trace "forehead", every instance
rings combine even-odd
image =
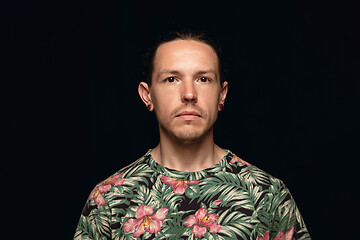
[[[168,42],[164,43],[159,46],[155,54],[154,61],[154,72],[164,69],[178,68],[173,70],[198,70],[202,68],[207,69],[211,69],[218,72],[218,58],[216,53],[212,47],[206,43],[194,40],[175,40]]]

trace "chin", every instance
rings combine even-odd
[[[209,129],[186,129],[186,130],[174,132],[172,135],[173,135],[177,142],[186,143],[192,143],[197,142],[204,138],[207,134],[209,131]]]
[[[184,144],[191,143],[192,143],[200,141],[202,138],[202,136],[196,135],[188,135],[184,136],[182,135],[178,136],[174,135],[175,140],[180,143],[186,143]]]
[[[160,134],[161,136],[161,132],[162,132],[177,142],[185,144],[188,143],[193,143],[198,142],[205,138],[211,131],[212,129],[212,125],[210,124],[193,124],[179,125],[175,126],[159,124]]]

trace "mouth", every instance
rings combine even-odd
[[[194,111],[183,111],[181,112],[174,117],[179,118],[181,119],[190,121],[191,120],[195,120],[201,117],[201,116],[198,112]]]
[[[180,112],[180,113],[176,115],[176,117],[185,116],[194,116],[201,117],[201,116],[198,112],[194,111],[184,111]]]

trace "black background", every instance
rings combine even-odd
[[[72,239],[84,202],[95,184],[141,156],[158,143],[158,130],[154,114],[147,111],[137,94],[137,87],[142,78],[142,55],[160,33],[175,28],[190,28],[208,31],[222,43],[229,70],[229,92],[224,109],[215,125],[215,140],[220,146],[231,150],[239,156],[285,182],[295,198],[313,239],[345,239],[358,236],[359,220],[357,163],[359,159],[359,90],[360,64],[359,5],[352,2],[278,1],[239,3],[220,1],[213,3],[206,1],[119,1],[46,1],[2,2],[1,15],[2,26],[1,81],[1,106],[2,116],[1,150],[3,161],[2,207],[10,212],[3,215],[12,229],[6,231],[16,238],[29,237],[51,239]]]

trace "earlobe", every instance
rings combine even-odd
[[[218,108],[219,111],[222,111],[224,107],[224,104],[223,103],[219,103]]]
[[[138,87],[138,92],[140,97],[146,106],[149,111],[152,111],[153,109],[151,98],[150,89],[147,83],[143,82],[141,82]]]

